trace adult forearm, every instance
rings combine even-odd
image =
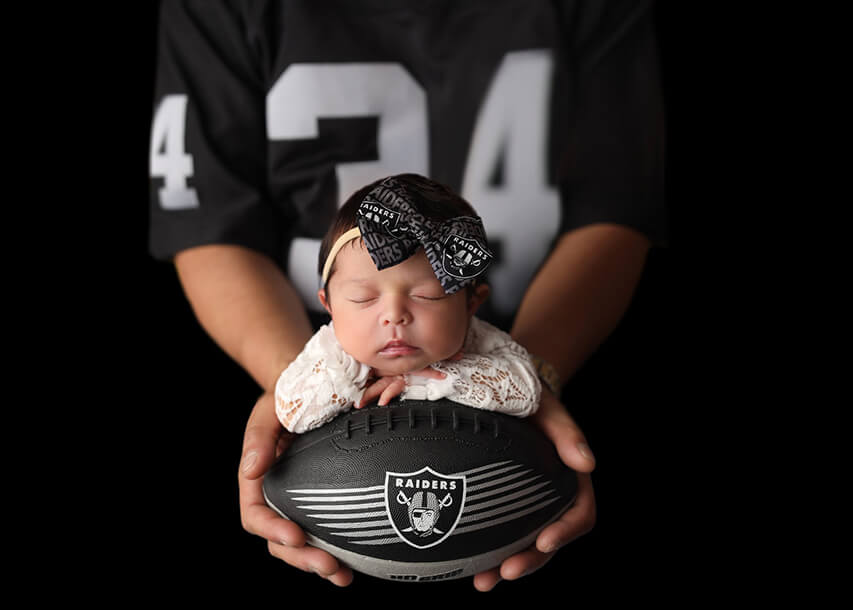
[[[312,334],[310,323],[300,298],[280,269],[267,257],[257,252],[237,246],[211,245],[193,248],[180,252],[175,258],[175,264],[186,295],[201,325],[220,347],[239,364],[266,390],[273,390],[279,374],[299,353]]]
[[[563,382],[567,381],[615,328],[628,308],[641,275],[650,244],[646,236],[626,227],[609,224],[596,224],[573,231],[563,236],[529,287],[521,304],[511,332],[512,337],[534,354],[549,362],[554,366]]]

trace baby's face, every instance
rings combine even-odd
[[[329,281],[329,300],[322,289],[319,296],[332,318],[335,334],[343,349],[357,360],[374,368],[380,376],[401,374],[421,369],[432,363],[451,357],[462,348],[471,316],[485,296],[485,291],[479,291],[469,302],[467,290],[463,289],[451,295],[446,295],[422,250],[400,264],[378,271],[360,240],[355,240],[342,248],[335,259],[335,270]]]

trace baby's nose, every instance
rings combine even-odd
[[[411,323],[411,314],[405,306],[401,299],[391,298],[389,301],[382,317],[382,326],[397,325],[405,325]]]
[[[399,312],[399,313],[383,316],[382,326],[395,325],[404,325],[408,324],[411,320],[410,316],[405,312]]]

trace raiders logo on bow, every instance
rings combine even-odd
[[[401,234],[397,229],[400,218],[400,213],[389,209],[368,195],[362,202],[357,212],[360,217],[364,217],[368,221],[378,224],[387,230],[388,234],[396,238],[400,238]]]
[[[467,238],[454,233],[448,236],[445,241],[442,260],[445,272],[456,278],[465,279],[476,277],[485,271],[492,259],[492,254],[485,249],[476,239]]]

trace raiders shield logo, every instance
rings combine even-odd
[[[485,271],[492,258],[492,254],[478,243],[476,239],[466,238],[453,233],[445,239],[444,250],[442,259],[445,272],[456,278],[463,279],[473,278]]]
[[[397,228],[400,220],[400,213],[386,207],[376,200],[368,196],[361,203],[358,209],[358,215],[359,215],[382,226],[394,237],[399,237]]]
[[[402,540],[415,548],[428,548],[439,544],[447,538],[456,527],[464,506],[466,494],[466,484],[464,475],[452,476],[444,475],[434,471],[427,466],[419,471],[410,473],[386,472],[385,489],[386,511],[395,531]]]

